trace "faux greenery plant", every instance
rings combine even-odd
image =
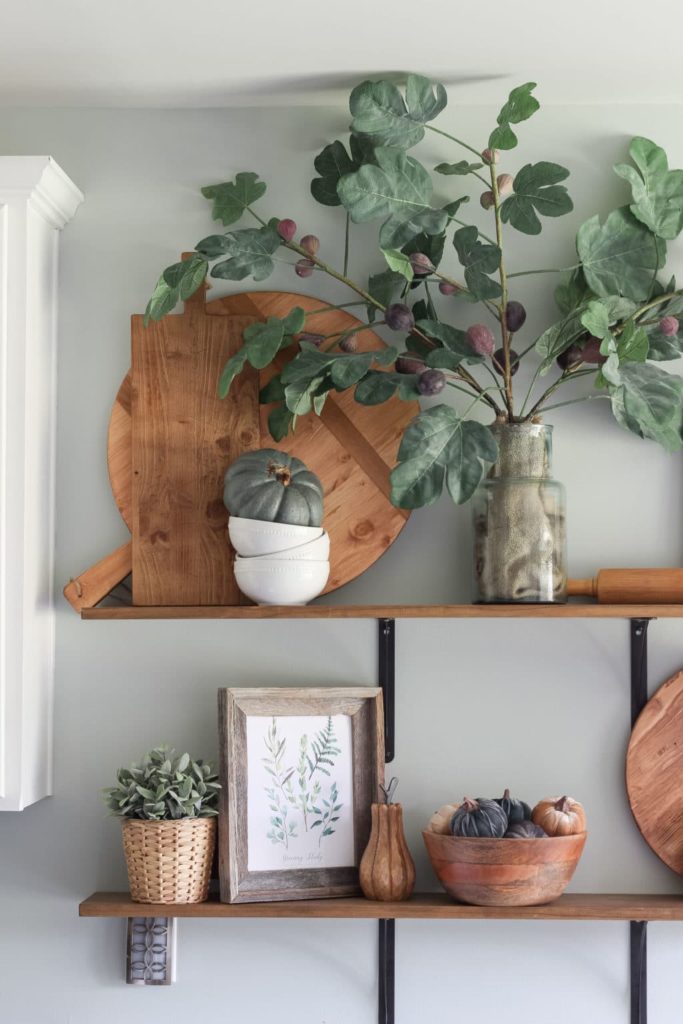
[[[117,786],[104,790],[104,796],[107,806],[116,816],[153,820],[163,820],[213,816],[217,814],[216,804],[220,785],[211,767],[200,759],[193,761],[187,753],[178,756],[175,751],[165,746],[159,746],[144,756],[140,764],[134,764],[129,768],[120,768],[117,773]]]
[[[296,225],[290,218],[265,220],[254,207],[267,190],[255,172],[238,173],[235,180],[201,190],[213,205],[213,216],[230,230],[200,240],[191,258],[165,269],[146,310],[147,321],[161,318],[200,287],[209,271],[215,279],[264,281],[273,271],[276,251],[296,255],[295,272],[303,278],[322,271],[350,289],[356,299],[336,307],[366,306],[366,321],[342,334],[323,336],[306,330],[307,313],[297,306],[286,316],[246,327],[243,347],[225,366],[217,388],[223,397],[247,362],[259,370],[271,364],[279,350],[296,344],[298,352],[261,392],[262,403],[274,403],[268,421],[273,438],[280,441],[306,412],[320,413],[330,392],[353,388],[357,402],[374,406],[397,394],[403,399],[438,395],[448,386],[472,399],[462,414],[447,404],[431,405],[411,422],[404,433],[392,478],[392,502],[407,509],[433,503],[445,485],[456,504],[469,500],[498,450],[490,428],[469,417],[480,403],[500,422],[527,422],[560,405],[596,398],[608,399],[620,425],[673,451],[682,447],[683,379],[659,365],[682,355],[678,318],[683,312],[683,291],[663,273],[667,246],[683,229],[683,171],[669,170],[665,151],[646,138],[634,138],[628,151],[632,162],[613,168],[631,187],[631,200],[601,220],[596,214],[580,227],[576,239],[577,260],[554,292],[561,317],[521,351],[513,349],[513,339],[526,320],[526,310],[513,296],[514,279],[533,273],[565,273],[548,269],[511,271],[505,248],[512,232],[539,235],[545,218],[562,216],[574,208],[564,183],[570,171],[552,162],[527,163],[511,174],[500,171],[501,155],[517,147],[515,128],[539,109],[532,82],[513,89],[482,149],[431,124],[448,102],[444,87],[412,74],[403,93],[389,81],[363,82],[350,93],[351,133],[348,149],[339,139],[326,146],[314,161],[313,197],[322,205],[343,207],[344,259],[341,271],[319,258],[319,239],[309,234],[295,242]],[[463,219],[469,196],[464,193],[441,205],[434,203],[431,173],[409,152],[429,131],[445,138],[468,157],[433,169],[449,183],[473,182],[491,219],[490,235]],[[348,276],[350,222],[380,221],[378,244],[384,266],[362,284]],[[357,334],[381,323],[402,337],[402,344],[371,352],[357,352]],[[521,403],[513,388],[513,375],[533,351],[537,361],[531,382]],[[594,387],[557,404],[552,398],[559,387],[578,380]],[[446,252],[455,253],[463,274],[456,277],[444,268]],[[246,213],[258,226],[233,228]],[[471,304],[480,303],[485,323],[478,322]],[[435,287],[448,300],[437,310]]]

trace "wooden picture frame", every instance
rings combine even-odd
[[[379,799],[379,786],[384,780],[384,720],[381,688],[339,687],[331,688],[230,688],[218,690],[220,763],[219,848],[220,901],[229,903],[277,901],[347,896],[359,893],[358,867],[370,834],[371,804]],[[321,734],[331,739],[331,755],[320,741]],[[338,786],[333,774],[342,773],[344,782]],[[311,851],[315,841],[325,854]],[[250,845],[249,821],[253,832]]]

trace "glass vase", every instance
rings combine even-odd
[[[552,426],[536,423],[496,423],[491,428],[499,447],[499,458],[473,497],[475,601],[485,603],[564,603],[567,597],[566,534],[565,490],[563,486],[552,478]]]

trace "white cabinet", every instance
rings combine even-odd
[[[54,662],[54,618],[53,587],[56,381],[57,271],[59,232],[72,217],[84,196],[50,157],[0,157],[0,810],[20,810],[52,793],[52,697]]]

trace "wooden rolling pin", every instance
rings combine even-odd
[[[676,604],[683,603],[683,568],[649,569],[601,569],[594,579],[568,580],[568,596],[588,596],[596,598],[599,603],[622,604]]]

